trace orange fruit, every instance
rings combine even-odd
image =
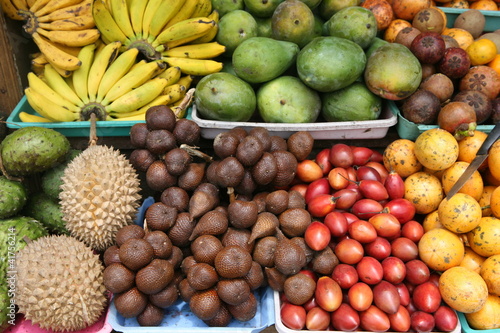
[[[416,138],[414,150],[416,158],[423,166],[435,171],[443,170],[449,167],[455,163],[458,157],[459,150],[457,141],[451,133],[438,127],[436,128],[428,129],[423,132]]]
[[[448,2],[447,2],[442,5],[444,7],[453,8],[468,9],[469,7],[469,2],[465,0],[452,0]]]
[[[444,227],[439,220],[438,210],[436,208],[436,210],[432,212],[425,215],[422,225],[424,230],[424,232],[426,232],[432,229],[439,228],[444,228]]]
[[[488,287],[489,293],[500,297],[500,254],[494,255],[487,258],[486,259],[481,266],[480,274],[485,281]]]
[[[496,188],[498,186],[492,185],[485,185],[483,188],[483,192],[478,202],[482,208],[482,216],[492,216],[492,211],[490,206],[491,200],[491,196],[493,192]]]
[[[396,18],[412,21],[415,15],[421,10],[427,8],[431,6],[431,0],[393,0],[392,5],[393,11]]]
[[[465,313],[470,313],[478,311],[484,306],[488,297],[488,291],[486,283],[480,275],[480,274],[461,266],[457,266],[449,269],[442,273],[439,279],[439,288],[443,301],[455,310]]]
[[[500,219],[493,216],[489,217],[482,217],[480,222],[478,226],[469,232],[467,234],[468,241],[472,249],[481,256],[488,257],[492,255],[500,254],[500,237],[497,236],[500,234]]]
[[[492,61],[491,61],[486,65],[492,68],[500,75],[500,54],[496,54]]]
[[[488,169],[494,179],[500,180],[500,140],[497,140],[491,147],[489,151],[488,159]]]
[[[475,130],[473,136],[467,136],[462,139],[458,141],[459,149],[458,161],[462,161],[466,162],[471,163],[476,156],[477,152],[482,144],[485,140],[487,136],[487,133],[477,130]],[[487,161],[485,161],[479,168],[478,170],[484,170],[487,166]]]
[[[466,313],[465,317],[470,327],[475,330],[491,330],[500,328],[500,297],[490,294],[487,299],[483,307],[478,311],[471,313]]]
[[[443,189],[446,194],[450,191],[452,187],[458,180],[470,163],[465,162],[461,161],[458,161],[444,171],[441,178]],[[484,184],[480,171],[476,170],[468,180],[464,184],[458,193],[465,193],[473,197],[478,202],[483,192]]]
[[[490,200],[490,208],[493,216],[499,218],[500,218],[500,187],[497,186],[491,193]]]
[[[395,171],[403,178],[405,178],[412,174],[421,170],[423,165],[416,158],[414,149],[415,145],[413,141],[406,139],[396,139],[389,144],[385,149],[383,153],[383,163],[386,169]]]
[[[468,246],[466,246],[465,249],[464,253],[464,257],[459,266],[461,266],[469,269],[476,272],[476,273],[480,273],[482,264],[486,259],[487,258],[481,256],[476,253]]]
[[[435,175],[420,171],[408,176],[404,181],[405,191],[404,198],[410,201],[414,206],[417,214],[427,214],[437,209],[444,196],[440,180]]]
[[[471,33],[464,29],[458,28],[445,28],[443,32],[442,31],[442,35],[446,35],[451,37],[455,39],[460,47],[464,50],[466,50],[468,46],[474,42],[474,38]]]
[[[486,10],[497,11],[498,9],[498,7],[494,0],[478,0],[480,1],[475,1],[470,3],[468,8],[482,10]]]
[[[463,242],[457,234],[445,228],[435,228],[423,234],[418,243],[418,248],[420,259],[431,269],[442,272],[446,271],[451,268],[460,265],[464,257],[465,248]]]
[[[479,202],[469,195],[464,193],[457,193],[449,199],[443,199],[439,205],[438,212],[439,220],[444,227],[455,233],[465,233],[475,228],[479,223],[482,216],[481,206],[480,206]]]
[[[469,56],[472,66],[480,65],[484,65],[490,62],[494,59],[497,54],[497,48],[495,43],[488,39],[484,38],[482,39],[478,39],[472,42],[466,49],[466,51]]]
[[[409,21],[402,19],[394,19],[388,26],[384,32],[384,34],[383,39],[387,41],[388,42],[394,42],[398,33],[403,29],[407,27],[411,27],[412,25]]]

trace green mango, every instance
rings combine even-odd
[[[245,9],[255,17],[262,18],[267,18],[272,16],[274,12],[278,5],[285,0],[244,0]]]
[[[325,24],[329,35],[348,39],[358,44],[361,48],[366,49],[372,42],[376,36],[378,31],[377,26],[377,21],[372,11],[360,6],[353,6],[344,8],[335,13]]]
[[[301,80],[308,86],[320,92],[329,92],[340,89],[349,85],[358,79],[363,73],[366,63],[366,55],[362,48],[357,44],[347,39],[338,37],[326,36],[315,38],[300,51],[296,61],[298,74]]]
[[[232,57],[233,69],[238,76],[249,83],[261,83],[269,81],[283,74],[291,65],[295,63],[296,57],[299,51],[298,45],[294,43],[285,41],[281,41],[266,37],[253,37],[246,40],[239,45],[234,52]]]
[[[212,4],[212,9],[218,11],[220,19],[222,17],[229,12],[236,10],[243,10],[245,6],[244,0],[211,0]]]
[[[226,50],[223,55],[230,57],[238,45],[245,40],[251,37],[256,37],[258,33],[257,23],[254,17],[249,12],[242,10],[234,10],[221,17],[218,24],[219,25],[217,34],[215,38],[217,42],[225,46]]]
[[[271,21],[272,21],[271,17],[265,18],[254,17],[257,23],[257,36],[262,37],[270,37],[272,36],[272,32]]]
[[[272,80],[263,84],[257,91],[257,105],[258,111],[262,119],[268,123],[312,123],[316,121],[320,113],[321,107],[321,100],[318,92],[306,86],[299,78],[292,76],[280,76]]]
[[[299,0],[286,0],[279,4],[272,16],[272,20],[271,24],[272,28],[272,38],[297,43],[301,48],[311,41],[314,36],[315,20],[312,10],[303,2]]]
[[[220,72],[206,75],[198,82],[194,97],[194,102],[200,117],[208,120],[231,121],[248,121],[253,114],[256,108],[256,99],[255,92],[252,86],[248,83],[236,76],[226,72]]]

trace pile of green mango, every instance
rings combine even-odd
[[[221,56],[224,63],[222,71],[201,78],[196,87],[194,102],[201,118],[226,121],[243,121],[256,120],[271,123],[310,123],[318,121],[352,121],[375,120],[381,115],[383,99],[387,96],[387,88],[399,92],[411,93],[417,89],[421,79],[421,65],[409,50],[396,47],[379,37],[376,18],[370,10],[360,6],[361,0],[212,0],[213,7],[221,14],[216,41],[226,46],[226,52]],[[402,75],[389,71],[390,75],[371,74],[375,68],[389,67],[396,62],[401,62],[408,75]],[[371,59],[375,52],[384,53]],[[392,80],[389,88],[386,80]]]

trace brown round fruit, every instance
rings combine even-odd
[[[441,104],[439,98],[435,94],[430,91],[423,89],[419,89],[406,99],[404,101],[402,107],[402,113],[403,117],[412,122],[419,124],[433,124],[436,122],[437,116],[441,108]]]
[[[468,72],[471,65],[470,59],[466,51],[459,47],[449,47],[445,49],[444,54],[441,59],[437,64],[438,68],[438,71],[449,77],[451,79],[457,79],[463,77]]]
[[[245,276],[249,271],[252,265],[252,257],[248,251],[239,246],[235,245],[230,245],[221,250],[217,255],[214,262],[215,267],[217,272],[221,277],[226,278],[237,278]]]
[[[422,32],[415,37],[410,46],[410,49],[417,58],[421,63],[430,64],[435,64],[441,60],[445,52],[445,43],[442,37],[439,33],[433,32]]]

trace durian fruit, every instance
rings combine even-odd
[[[59,196],[61,209],[66,226],[71,235],[96,250],[103,251],[114,243],[116,232],[125,225],[132,224],[140,204],[140,181],[137,173],[125,155],[112,147],[92,144],[72,160],[66,168],[62,177],[62,190]]]
[[[98,254],[94,253],[92,249],[73,237],[65,235],[52,235],[43,237],[31,242],[18,252],[16,259],[16,266],[17,272],[15,302],[23,316],[44,329],[61,332],[81,330],[97,322],[107,305],[106,289],[103,283],[103,272],[104,268]]]

